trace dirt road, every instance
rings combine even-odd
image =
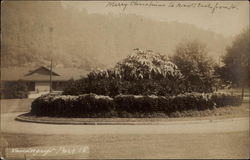
[[[62,125],[46,124],[28,123],[16,121],[14,120],[17,115],[22,113],[5,113],[7,114],[2,114],[1,119],[1,128],[2,132],[12,133],[43,134],[72,134],[72,135],[76,134],[80,135],[87,134],[162,134],[185,133],[211,133],[230,132],[249,131],[249,117],[241,118],[225,119],[221,120],[211,121],[206,120],[188,121],[171,122],[167,122],[163,125]]]

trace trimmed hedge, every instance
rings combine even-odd
[[[147,115],[155,113],[164,113],[165,115],[169,115],[174,112],[179,111],[179,112],[191,110],[201,110],[212,109],[216,107],[223,107],[229,105],[236,106],[241,104],[242,102],[241,96],[239,96],[223,93],[215,93],[209,94],[193,93],[183,94],[176,96],[167,97],[163,96],[151,96],[129,95],[119,95],[113,98],[106,96],[100,96],[93,93],[76,96],[54,95],[45,95],[40,97],[36,99],[32,102],[31,111],[32,115],[42,116],[65,117],[126,117],[126,113],[130,115],[130,117],[146,114]]]
[[[45,95],[40,97],[36,99],[32,102],[31,110],[31,114],[42,116],[64,117],[93,117],[104,116],[113,110],[114,110],[114,106],[113,99],[107,96],[100,96],[93,94],[86,94],[77,96],[53,95]]]

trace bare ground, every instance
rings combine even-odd
[[[159,158],[163,159],[170,158],[207,158],[211,159],[216,158],[218,159],[223,158],[249,158],[249,132],[235,132],[231,133],[225,133],[193,134],[164,134],[142,135],[135,135],[131,134],[125,135],[110,134],[96,135],[46,135],[14,134],[3,134],[2,136],[8,141],[9,147],[23,147],[52,146],[59,145],[63,146],[68,145],[79,145],[88,146],[90,150],[89,154],[81,156],[89,159],[108,158],[112,159],[123,158],[129,159],[130,158],[145,158],[149,159],[152,158],[156,159]],[[73,160],[74,155],[69,157]]]

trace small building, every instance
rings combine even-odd
[[[44,94],[46,94],[50,92],[50,73],[52,76],[52,91],[55,92],[62,92],[63,88],[65,87],[67,82],[71,79],[75,80],[85,76],[87,72],[85,70],[72,68],[56,68],[52,69],[52,73],[49,71],[51,70],[46,67],[42,66],[38,68],[36,68],[31,70],[27,68],[1,68],[1,90],[4,90],[9,88],[10,86],[20,82],[26,85],[28,90],[28,98],[35,98]],[[4,94],[3,93],[0,97],[5,98]]]

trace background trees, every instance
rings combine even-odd
[[[28,89],[27,85],[22,81],[20,80],[16,82],[11,82],[9,83],[7,88],[3,90],[4,94],[4,98],[12,99],[19,98],[27,98],[28,96]]]
[[[213,89],[214,82],[213,67],[213,62],[212,60],[207,54],[206,46],[202,43],[196,40],[192,41],[190,41],[181,43],[177,46],[174,54],[172,58],[172,60],[178,67],[183,75],[184,75],[186,91],[189,92],[211,92]]]
[[[248,81],[249,81],[250,65],[249,44],[249,30],[245,30],[237,36],[230,47],[229,45],[226,50],[226,54],[223,56],[222,60],[224,64],[218,71],[222,79],[233,84],[234,87],[241,87],[246,86]]]
[[[242,89],[242,97],[244,97],[244,87],[249,87],[250,73],[250,65],[249,44],[249,30],[247,29],[243,31],[236,37],[231,46],[228,46],[226,50],[226,54],[223,56],[222,61],[224,64],[223,66],[216,69],[216,73],[220,76],[221,79],[230,84],[232,84],[232,87],[241,87]]]

